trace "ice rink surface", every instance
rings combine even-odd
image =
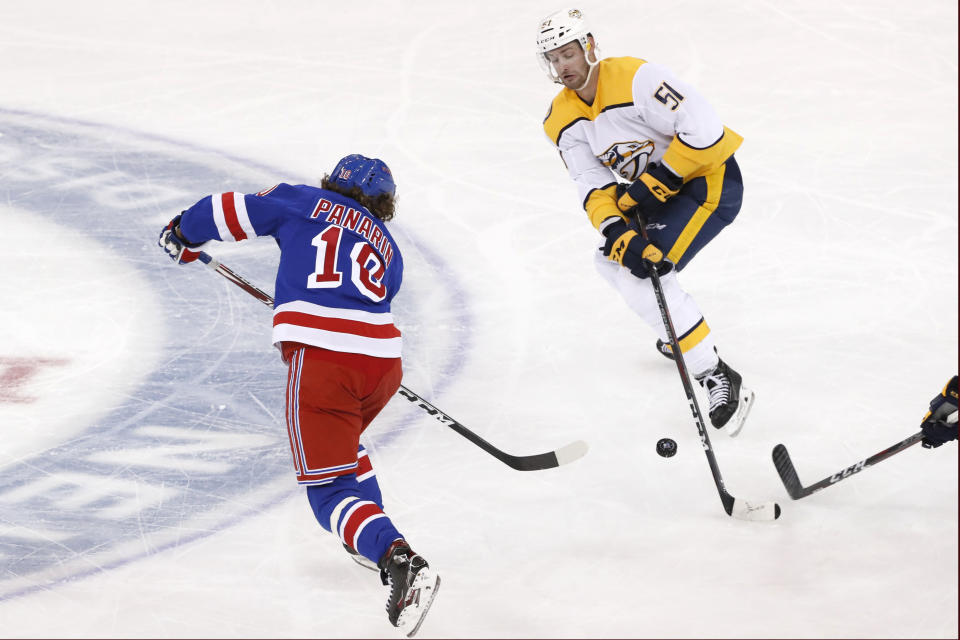
[[[174,266],[154,243],[169,218],[212,191],[256,191],[280,181],[313,183],[344,154],[358,152],[386,159],[397,178],[401,204],[393,229],[408,268],[394,310],[405,337],[405,384],[512,454],[538,453],[583,438],[592,446],[586,458],[552,471],[513,471],[398,397],[365,435],[392,519],[443,577],[443,587],[418,637],[513,638],[950,638],[958,634],[958,445],[908,451],[801,502],[789,500],[769,458],[774,444],[787,444],[804,482],[813,483],[914,433],[930,399],[957,370],[957,7],[946,1],[583,3],[604,56],[631,55],[665,64],[697,87],[745,142],[737,154],[747,188],[740,216],[680,277],[704,310],[724,357],[757,392],[757,404],[740,438],[712,437],[729,492],[742,499],[780,501],[784,514],[775,524],[734,521],[722,511],[674,366],[653,351],[654,337],[592,270],[595,234],[540,123],[557,88],[543,76],[533,56],[534,28],[559,5],[540,2],[116,2],[6,2],[0,23],[0,229],[0,383],[0,634],[4,637],[332,637],[395,638],[383,611],[386,590],[317,525],[292,472],[283,417],[284,368],[271,345],[269,310],[199,265]],[[270,291],[277,252],[269,238],[208,251]],[[674,437],[680,452],[664,460],[653,449],[658,438]]]

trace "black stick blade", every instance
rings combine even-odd
[[[801,482],[787,450],[783,444],[779,444],[774,447],[772,454],[773,462],[790,497],[795,500],[804,497],[805,493]]]

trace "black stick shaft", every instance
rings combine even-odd
[[[506,453],[485,440],[445,413],[441,411],[413,391],[401,384],[398,390],[398,394],[410,401],[483,450],[512,468],[523,471],[540,470],[558,467],[585,455],[587,447],[585,442],[577,441],[553,451],[525,456],[517,456]],[[204,252],[200,252],[198,259],[203,263],[269,307],[273,308],[274,298],[257,287],[231,269],[216,260]]]
[[[736,499],[726,489],[695,393],[679,342],[678,336],[670,314],[661,280],[655,264],[647,260],[646,264],[662,319],[674,355],[674,359],[702,444],[716,487],[724,509],[727,514],[741,519],[773,521],[780,517],[781,511],[780,506],[774,502],[753,503]],[[643,219],[638,219],[641,236],[649,242],[649,238]]]
[[[526,456],[515,456],[504,452],[464,426],[449,415],[440,410],[406,387],[401,384],[398,394],[433,416],[442,424],[450,428],[486,452],[512,468],[522,471],[539,470],[553,468],[559,466],[565,462],[559,460],[556,451]]]
[[[786,448],[783,444],[778,444],[773,451],[773,460],[779,474],[791,498],[795,500],[803,498],[843,480],[862,471],[867,468],[903,451],[921,441],[924,433],[918,432],[899,442],[871,456],[808,486],[803,486],[801,482]]]
[[[660,277],[654,264],[648,262],[648,270],[663,323],[666,329],[669,341],[674,355],[674,359],[690,409],[692,413],[712,475],[725,511],[729,516],[733,513],[734,499],[726,489],[695,394],[679,343],[676,331],[666,301]],[[642,236],[647,240],[647,234],[641,222]]]

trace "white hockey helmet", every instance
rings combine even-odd
[[[589,53],[591,49],[589,38],[591,34],[582,12],[575,8],[566,8],[551,14],[542,20],[539,25],[536,43],[538,61],[549,78],[556,83],[562,83],[552,64],[546,57],[546,53],[574,41],[579,41],[586,60],[591,69],[598,63],[599,57],[594,50],[594,62],[590,61]]]

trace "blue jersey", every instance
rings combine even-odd
[[[284,341],[295,341],[332,350],[388,358],[401,357],[401,334],[394,324],[389,305],[401,286],[403,267],[401,253],[383,222],[354,200],[334,192],[306,185],[281,184],[255,194],[225,193],[205,197],[182,214],[180,230],[188,242],[199,243],[210,240],[239,241],[255,236],[274,236],[281,250],[275,289],[273,340],[275,344]]]

